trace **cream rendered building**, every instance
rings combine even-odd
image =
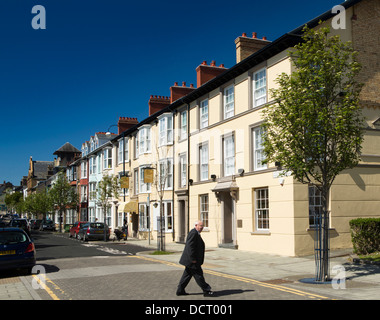
[[[197,68],[197,88],[190,87],[186,94],[176,96],[172,94],[169,102],[146,119],[117,137],[114,141],[115,148],[120,147],[116,142],[124,136],[128,145],[129,159],[125,164],[125,170],[118,166],[116,172],[127,172],[129,176],[129,189],[124,197],[119,198],[118,210],[119,214],[128,214],[131,232],[136,236],[156,238],[158,209],[152,205],[160,202],[159,189],[154,183],[150,185],[143,182],[144,168],[153,168],[156,182],[162,167],[168,164],[162,200],[164,208],[166,241],[183,242],[196,220],[203,219],[205,226],[202,236],[208,246],[221,246],[244,250],[293,256],[312,254],[314,249],[314,212],[320,211],[320,198],[314,188],[297,182],[283,169],[272,163],[265,167],[261,162],[264,158],[262,143],[262,109],[273,103],[269,91],[276,86],[275,79],[281,72],[292,73],[293,67],[287,55],[288,50],[301,41],[301,26],[272,42],[255,37],[249,38],[244,34],[235,40],[237,51],[237,64],[229,69],[219,66],[203,64]],[[378,217],[380,200],[380,99],[378,94],[380,87],[380,62],[377,52],[380,48],[380,40],[377,35],[380,29],[380,2],[373,0],[353,0],[342,3],[345,9],[340,18],[345,24],[343,29],[331,29],[333,34],[339,33],[343,41],[351,40],[363,66],[360,78],[365,84],[361,98],[366,130],[361,163],[354,169],[345,171],[336,179],[331,191],[330,244],[332,249],[352,247],[348,221],[358,217]],[[337,16],[331,10],[307,23],[312,27],[317,27],[319,19],[331,27]],[[127,212],[134,205],[138,207],[135,213]]]

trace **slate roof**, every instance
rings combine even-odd
[[[67,142],[52,154],[57,155],[60,153],[66,153],[64,152],[71,153],[80,153],[81,151],[76,148],[71,144],[68,142]]]

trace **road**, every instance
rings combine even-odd
[[[182,316],[195,315],[199,311],[195,305],[216,305],[222,308],[211,312],[230,312],[227,307],[231,301],[248,301],[248,304],[238,307],[251,306],[252,301],[261,300],[315,300],[321,298],[315,295],[291,289],[280,289],[283,287],[261,283],[252,279],[225,274],[209,270],[205,272],[206,281],[210,283],[216,294],[214,298],[203,297],[201,290],[192,279],[186,290],[190,295],[178,297],[175,294],[177,285],[183,271],[183,267],[176,263],[160,260],[147,253],[149,249],[135,245],[134,241],[118,242],[91,241],[86,243],[69,238],[67,234],[62,234],[46,232],[34,232],[33,236],[37,253],[37,270],[43,273],[35,275],[24,276],[41,300],[88,300],[92,301],[105,300],[130,300],[134,308],[139,308],[141,316],[155,313],[155,319],[164,309],[155,309],[161,307],[173,307],[181,303],[186,303],[178,312],[183,312]],[[175,312],[177,309],[165,309],[167,311]],[[202,309],[201,314],[210,312]]]

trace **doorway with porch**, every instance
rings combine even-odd
[[[235,200],[230,191],[226,192],[220,192],[219,194],[221,205],[221,242],[218,247],[232,248],[235,249],[237,248],[236,235],[236,223]]]

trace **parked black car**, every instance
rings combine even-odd
[[[110,232],[108,225],[100,222],[89,222],[84,224],[83,224],[79,230],[77,235],[77,239],[85,241],[90,240],[103,240],[104,238],[104,231],[106,228],[106,237],[107,241],[109,240]]]
[[[55,225],[55,223],[51,220],[46,220],[41,222],[39,230],[41,231],[48,230],[54,231],[56,230]]]
[[[36,253],[33,241],[25,231],[19,228],[6,227],[8,228],[0,228],[0,270],[23,268],[28,270],[28,273],[31,273],[33,267],[36,263]]]

